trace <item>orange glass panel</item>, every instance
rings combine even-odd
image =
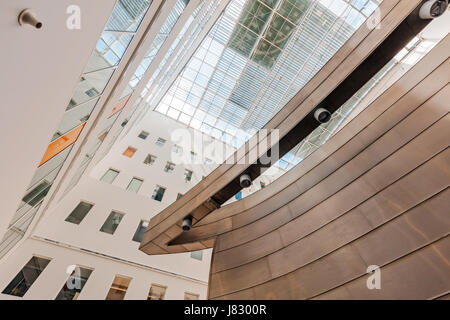
[[[101,134],[98,138],[101,142],[103,142],[105,138],[108,133],[108,131],[105,131],[105,132]]]
[[[123,153],[123,155],[128,157],[131,158],[135,153],[137,149],[130,147],[128,147]]]
[[[107,117],[110,118],[115,114],[123,109],[131,96],[131,94],[119,100],[115,105],[111,111],[110,115]]]
[[[64,135],[55,140],[49,144],[47,149],[39,165],[40,166],[42,165],[72,144],[76,141],[84,126],[87,122],[84,122]]]

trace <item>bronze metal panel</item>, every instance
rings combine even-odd
[[[429,229],[421,223],[428,219],[428,224],[435,226],[442,223],[446,218],[450,191],[447,190],[405,213],[401,214],[391,222],[389,221],[348,245],[342,247],[290,273],[249,289],[239,291],[239,295],[246,295],[249,291],[254,292],[255,296],[262,299],[268,298],[268,292],[274,294],[273,299],[307,299],[340,286],[359,277],[369,276],[365,273],[368,265],[374,264],[383,266],[403,257],[427,244],[448,234],[449,226],[449,221],[444,222],[444,225],[437,228]],[[274,289],[281,286],[286,288],[279,290]],[[434,216],[429,216],[432,211]],[[415,221],[414,226],[410,221]],[[361,249],[365,251],[361,255]],[[287,276],[290,280],[286,281]]]
[[[361,277],[345,285],[317,297],[317,299],[338,299],[342,297],[345,299],[349,298],[354,299],[428,299],[448,290],[450,287],[450,278],[448,275],[449,265],[450,239],[446,237],[440,240],[406,256],[386,266],[381,268],[381,290],[368,290],[366,286],[367,276]],[[345,293],[341,292],[345,289]]]
[[[438,300],[450,300],[450,293],[446,293],[448,294],[441,295],[438,297],[434,299]]]
[[[275,231],[276,232],[271,232],[264,236],[251,241],[237,247],[232,248],[228,250],[217,252],[215,254],[214,264],[212,264],[210,272],[215,273],[232,268],[248,263],[283,248],[283,246],[279,232]]]
[[[450,133],[449,117],[445,117],[433,131],[428,130],[423,134],[431,141],[423,141],[424,137],[413,141],[412,145],[405,148],[414,152],[416,156],[404,155],[408,151],[400,150],[398,154],[403,154],[404,159],[401,165],[390,165],[388,169],[393,173],[381,175],[377,172],[383,169],[375,168],[373,172],[368,172],[369,178],[362,176],[363,182],[357,185],[351,185],[347,188],[354,189],[348,191],[348,201],[341,202],[341,204],[356,205],[366,190],[366,198],[378,191],[380,187],[391,182],[405,173],[406,168],[416,168],[417,157],[421,157],[426,154],[433,155],[428,149],[434,148],[434,153],[439,152],[447,143],[447,138]],[[389,143],[382,140],[377,141],[378,149],[371,150],[370,147],[346,164],[349,168],[339,176],[341,169],[336,171],[320,183],[287,205],[292,211],[297,210],[295,214],[300,215],[327,198],[334,190],[329,191],[330,180],[333,181],[335,190],[339,190],[351,178],[359,175],[359,170],[350,165],[356,161],[360,161],[359,169],[366,171],[365,165],[370,166],[371,162],[375,162],[386,153],[384,149],[390,149],[401,143],[403,139],[398,139],[394,142],[389,141],[393,136],[399,136],[402,126],[400,125],[392,130],[392,135],[387,134],[383,136]],[[450,95],[450,86],[437,95],[422,107],[417,110],[417,114],[413,113],[408,120],[416,124],[412,134],[416,133],[447,111],[447,107],[436,101],[443,101],[444,94]],[[243,237],[247,241],[252,237],[258,237],[277,228],[280,224],[267,222],[267,228],[256,228],[252,225],[223,234],[219,241],[218,252],[241,243]],[[256,221],[263,224],[271,219],[267,218]],[[411,139],[409,135],[402,134],[405,140]],[[326,185],[326,190],[321,189],[321,185]],[[364,157],[365,153],[370,151],[372,153]],[[434,109],[443,109],[438,113]],[[406,131],[411,126],[404,126]],[[380,177],[384,179],[377,182]],[[435,131],[437,136],[432,136]],[[393,161],[388,159],[388,163]],[[398,156],[394,153],[393,157]]]
[[[217,252],[237,246],[253,240],[274,230],[289,222],[292,218],[289,208],[285,206],[276,211],[253,223],[223,234],[217,240]]]
[[[377,121],[366,128],[368,130],[373,127],[377,133],[376,137],[383,134],[382,128],[391,128],[393,123],[405,117],[405,109],[413,111],[417,106],[417,103],[424,102],[429,96],[422,93],[427,92],[431,95],[436,92],[430,88],[436,89],[441,84],[443,85],[449,81],[450,67],[450,60],[447,60],[441,67],[392,107],[389,111],[384,113]],[[302,176],[301,191],[303,191],[320,178],[312,176],[314,180],[310,182],[306,182],[313,172],[319,173],[323,177],[336,170],[337,163],[342,163],[354,155],[361,151],[364,146],[360,137],[368,138],[367,143],[375,139],[362,132],[340,150],[318,165],[316,169]],[[279,199],[270,198],[251,208],[242,212],[236,211],[234,217],[246,216],[247,220],[239,219],[248,223],[257,218],[265,215],[270,212],[271,207],[281,206],[295,197],[295,193],[293,191],[289,196],[279,197]],[[447,92],[443,92],[433,98],[427,105],[433,104],[436,101],[441,101],[439,104],[441,109],[446,107],[441,100],[442,96],[446,96]],[[349,146],[355,145],[355,141],[360,143],[354,151],[347,150]],[[296,175],[295,168],[288,176],[292,177]],[[196,236],[197,229],[194,226],[192,237]],[[422,113],[426,113],[425,120],[429,115],[427,110],[422,110]],[[278,205],[266,206],[267,203],[273,203]],[[378,146],[383,145],[383,141],[379,141]],[[377,150],[373,150],[378,155],[382,155]],[[246,201],[240,201],[236,203],[247,203],[247,198]],[[275,195],[279,195],[286,194],[276,192]],[[371,160],[376,159],[372,156],[368,156]],[[209,228],[203,223],[202,228]],[[216,231],[221,229],[215,226]],[[420,125],[415,130],[420,130]],[[233,224],[233,227],[238,227],[238,225]],[[349,153],[347,156],[344,150]],[[308,162],[308,158],[303,162]],[[252,217],[251,212],[255,212]],[[214,235],[209,232],[209,236]],[[277,184],[282,181],[276,181]],[[343,158],[345,154],[347,158]],[[331,162],[331,166],[327,164]],[[423,116],[419,115],[420,119]],[[279,200],[284,198],[284,201]],[[414,119],[409,121],[415,121]]]
[[[246,265],[234,270],[232,273],[219,273],[211,274],[210,281],[211,285],[209,291],[209,296],[212,298],[219,295],[236,291],[242,288],[250,287],[254,283],[260,281],[267,281],[272,278],[266,260],[260,260]]]
[[[374,228],[362,215],[355,214],[351,215],[347,215],[333,222],[316,232],[285,248],[259,260],[215,274],[223,276],[230,281],[222,284],[222,294],[228,294],[232,292],[232,288],[238,285],[236,280],[233,280],[233,274],[239,272],[243,269],[247,270],[251,268],[253,272],[257,273],[262,272],[258,268],[267,268],[266,264],[261,262],[266,260],[269,265],[272,277],[279,277],[295,270],[317,259],[365,234]],[[450,150],[448,149],[421,167],[430,170],[435,170],[440,167],[435,165],[435,162],[444,159],[448,162],[450,155]],[[255,286],[265,281],[256,279],[252,277],[244,288]],[[424,175],[417,175],[415,183],[418,183]],[[401,158],[398,164],[401,165]],[[422,156],[427,157],[427,155]]]

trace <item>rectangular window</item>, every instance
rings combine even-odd
[[[137,242],[141,242],[144,234],[148,226],[148,221],[145,221],[141,220],[135,233],[132,239],[132,240]]]
[[[191,151],[190,154],[191,154],[191,158],[192,162],[195,162],[197,158],[197,154],[195,152]]]
[[[205,163],[209,165],[210,164],[212,164],[212,160],[208,158],[205,158]]]
[[[190,255],[190,257],[197,260],[202,261],[203,253],[202,249],[197,251],[192,251]]]
[[[261,189],[265,188],[265,186],[266,186],[264,182],[260,181],[260,185]]]
[[[164,169],[165,172],[173,172],[174,168],[175,168],[175,164],[170,162],[167,162],[167,163]]]
[[[61,290],[55,299],[56,300],[77,300],[82,290],[89,278],[93,270],[76,266],[72,272],[69,278],[65,283]]]
[[[144,160],[144,164],[148,165],[152,165],[155,161],[157,157],[156,157],[152,155],[148,154]]]
[[[137,150],[137,149],[132,147],[128,147],[123,153],[123,155],[127,157],[132,158],[135,153]]]
[[[72,108],[77,105],[76,101],[72,98],[69,103],[69,105],[66,110],[66,111],[71,109]]]
[[[66,222],[70,222],[76,224],[80,224],[87,214],[91,209],[94,205],[84,202],[80,202],[76,207],[65,220]]]
[[[177,145],[174,145],[172,149],[173,153],[180,154],[181,154],[183,149],[181,149],[183,148]]]
[[[192,176],[193,172],[190,170],[185,169],[184,178],[185,176],[185,181],[187,182],[191,181]]]
[[[166,143],[166,140],[162,138],[158,138],[156,142],[156,145],[161,146],[161,147],[165,145],[164,144]]]
[[[123,300],[125,296],[126,292],[131,281],[131,278],[116,275],[108,293],[105,299],[106,300]]]
[[[155,284],[152,284],[150,289],[149,292],[147,301],[148,300],[163,300],[166,290],[167,287]]]
[[[199,300],[199,295],[197,294],[185,292],[184,296],[184,300]]]
[[[144,140],[148,137],[149,133],[145,131],[141,131],[139,135],[137,136],[140,138]]]
[[[90,96],[88,97],[93,97],[97,95],[99,92],[94,88],[92,88],[90,89],[86,91],[85,90],[86,95]]]
[[[50,262],[51,260],[33,256],[17,275],[13,279],[1,293],[20,297],[23,297],[28,290]]]
[[[34,206],[40,202],[46,195],[51,187],[51,183],[45,180],[43,180],[23,197],[22,201],[30,205],[30,206]]]
[[[116,170],[112,169],[108,169],[105,174],[104,174],[100,180],[103,182],[105,182],[111,184],[116,178],[120,172]]]
[[[123,214],[113,211],[112,211],[102,226],[100,230],[100,231],[111,234],[114,234],[123,217]]]
[[[178,193],[177,195],[177,199],[176,200],[180,199],[183,195],[184,194]]]
[[[133,178],[130,182],[127,187],[127,190],[133,192],[137,193],[142,185],[143,184],[143,180],[138,178]]]
[[[156,186],[156,188],[154,190],[152,197],[152,199],[159,201],[162,201],[164,193],[166,189],[160,186]]]

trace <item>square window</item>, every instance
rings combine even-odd
[[[142,185],[143,184],[143,180],[138,178],[133,178],[130,182],[127,187],[127,190],[133,192],[137,193]]]
[[[43,180],[23,197],[22,201],[34,207],[37,204],[46,196],[52,184],[45,180]]]
[[[184,296],[184,300],[199,300],[199,295],[197,294],[185,292]]]
[[[91,209],[94,205],[84,202],[80,202],[76,207],[65,220],[66,222],[70,222],[76,224],[80,224],[87,214]]]
[[[115,234],[114,233],[121,221],[123,217],[123,214],[113,211],[112,211],[100,229],[100,231],[111,234]]]
[[[166,140],[162,138],[158,138],[156,142],[156,145],[161,146],[161,147],[165,145],[164,144],[166,143]]]
[[[185,169],[185,173],[184,174],[186,183],[187,182],[191,181],[193,173],[191,170],[189,170]]]
[[[148,226],[148,221],[145,221],[141,220],[135,233],[132,239],[132,240],[137,242],[141,242],[145,232]]]
[[[172,149],[172,152],[177,154],[181,154],[183,149],[181,146],[175,145],[174,145]]]
[[[173,172],[174,168],[175,168],[175,164],[170,162],[167,162],[166,167],[165,165],[164,171],[169,173]]]
[[[166,289],[167,287],[155,284],[152,284],[150,289],[149,292],[147,300],[163,300],[165,295]]]
[[[183,195],[184,194],[178,193],[177,196],[176,200],[180,199]]]
[[[149,133],[145,131],[141,131],[141,133],[137,136],[140,138],[144,140],[148,137]]]
[[[123,155],[129,157],[129,158],[133,157],[133,156],[137,150],[137,149],[132,147],[128,147],[123,153]]]
[[[90,89],[86,91],[85,90],[86,95],[90,96],[88,97],[93,97],[97,95],[98,95],[99,92],[94,88],[92,88]]]
[[[28,290],[50,262],[51,260],[33,256],[17,275],[13,279],[1,293],[20,297],[23,297]]]
[[[190,253],[190,257],[197,260],[202,261],[203,253],[202,249],[197,251],[193,251]]]
[[[152,197],[152,199],[159,201],[162,201],[163,197],[164,194],[166,189],[160,186],[156,186],[156,188],[154,190]]]
[[[155,161],[157,157],[156,157],[152,155],[148,154],[144,160],[144,164],[148,165],[152,165]]]
[[[105,299],[106,300],[123,300],[125,296],[126,292],[131,281],[131,278],[116,275],[108,293]]]
[[[106,173],[104,174],[100,180],[103,182],[105,182],[111,184],[113,182],[120,172],[116,170],[112,169],[108,169]]]

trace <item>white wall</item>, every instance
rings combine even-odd
[[[62,247],[38,240],[26,239],[11,255],[7,261],[0,265],[0,290],[2,291],[28,261],[35,255],[52,260],[26,293],[22,299],[47,299],[51,300],[55,298],[67,280],[69,275],[66,271],[68,266],[77,265],[93,270],[78,299],[105,299],[115,276],[120,275],[132,278],[124,299],[133,299],[142,300],[147,298],[151,284],[159,284],[167,287],[165,299],[184,299],[184,292],[193,292],[199,294],[201,299],[206,299],[206,283],[174,275],[167,272],[162,272],[139,266],[119,262],[77,250]],[[0,293],[1,300],[22,298]]]
[[[170,134],[174,130],[184,126],[158,113],[150,112],[147,116],[139,123],[122,139],[117,141],[108,154],[64,197],[57,203],[53,202],[38,223],[32,234],[33,239],[28,239],[9,255],[0,269],[0,291],[4,288],[31,257],[32,254],[53,258],[48,268],[55,274],[54,278],[42,275],[30,291],[26,294],[25,298],[53,299],[67,278],[64,270],[71,264],[77,264],[95,269],[80,297],[87,299],[104,299],[115,275],[120,275],[133,278],[125,298],[146,299],[151,282],[168,287],[166,299],[183,299],[184,291],[199,294],[201,298],[206,298],[211,255],[211,249],[204,250],[202,261],[192,258],[189,253],[150,256],[138,250],[139,244],[132,239],[141,220],[148,220],[174,201],[179,193],[185,193],[213,169],[216,165],[177,165],[172,173],[163,172],[166,162],[170,160],[173,145]],[[64,221],[81,200],[95,204],[79,225]],[[112,210],[122,213],[125,215],[113,235],[99,231]],[[108,168],[118,169],[120,173],[112,184],[99,181]],[[133,177],[140,177],[144,182],[138,193],[128,192],[126,188]],[[161,203],[151,198],[155,185],[160,185],[167,188]],[[148,153],[157,156],[156,162],[150,166],[142,164]],[[132,158],[125,157],[122,153],[130,145],[138,150]],[[194,173],[191,182],[185,182],[184,171],[186,167],[190,168]],[[160,137],[167,139],[166,144],[162,147],[156,146],[155,141]],[[149,132],[149,136],[144,140],[137,136],[143,130]],[[35,239],[44,239],[51,242],[42,242]],[[103,257],[93,255],[85,251],[92,252]]]

